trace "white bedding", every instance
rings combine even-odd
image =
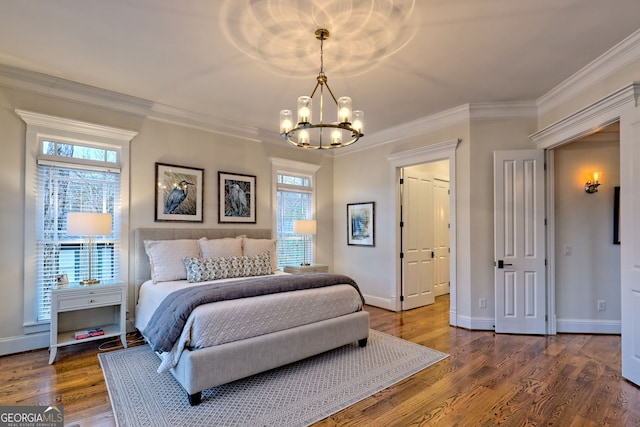
[[[184,348],[196,349],[222,344],[307,324],[351,313],[362,309],[362,301],[357,291],[351,285],[337,285],[323,288],[295,291],[213,303],[199,306],[192,312],[178,341],[171,352],[161,354],[162,362],[158,371],[164,371],[176,365]],[[143,332],[155,309],[160,305],[162,300],[175,291],[190,286],[200,286],[211,282],[190,283],[186,281],[178,281],[155,283],[148,281],[141,286],[136,311],[136,328]],[[218,283],[240,281],[244,278],[236,278],[215,281]],[[276,272],[282,276],[288,273]]]

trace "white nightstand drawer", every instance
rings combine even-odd
[[[84,294],[79,296],[68,298],[60,298],[58,301],[58,310],[68,310],[81,307],[84,308],[96,305],[120,303],[122,300],[122,295],[119,291],[118,293],[106,293]]]
[[[298,266],[285,266],[284,272],[293,274],[312,273],[328,273],[328,265],[315,264],[314,265]]]

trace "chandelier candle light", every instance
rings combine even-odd
[[[291,110],[281,110],[280,115],[280,135],[291,144],[300,148],[317,149],[329,149],[345,147],[354,143],[363,135],[363,125],[364,113],[359,110],[352,111],[352,101],[350,97],[344,97],[336,98],[328,84],[323,68],[323,42],[331,35],[327,29],[319,29],[314,32],[316,37],[320,42],[320,71],[317,77],[317,82],[310,96],[302,96],[298,97],[297,125],[293,128],[293,115]],[[324,90],[325,86],[331,96],[337,108],[337,122],[324,122]],[[319,123],[313,123],[313,98],[319,87]]]

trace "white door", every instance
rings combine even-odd
[[[402,231],[403,273],[402,282],[404,299],[402,303],[402,309],[406,310],[435,303],[434,286],[434,264],[433,260],[434,252],[433,244],[434,240],[434,212],[432,204],[433,196],[433,179],[432,174],[405,169],[402,187]]]
[[[434,248],[435,278],[434,291],[435,297],[450,293],[450,227],[449,220],[450,216],[449,189],[449,182],[436,177],[434,180],[434,229],[435,239]]]
[[[494,225],[495,271],[495,331],[499,333],[546,334],[546,288],[545,265],[544,192],[544,152],[539,150],[494,151]]]

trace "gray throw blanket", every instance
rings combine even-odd
[[[256,277],[237,282],[225,283],[215,283],[187,288],[176,291],[167,296],[154,312],[145,329],[142,333],[146,337],[154,351],[165,352],[170,351],[181,335],[184,326],[191,312],[199,305],[220,301],[237,299],[290,291],[317,288],[342,284],[352,285],[358,292],[364,304],[364,299],[355,281],[348,276],[325,273],[307,273],[309,274],[266,276]]]

